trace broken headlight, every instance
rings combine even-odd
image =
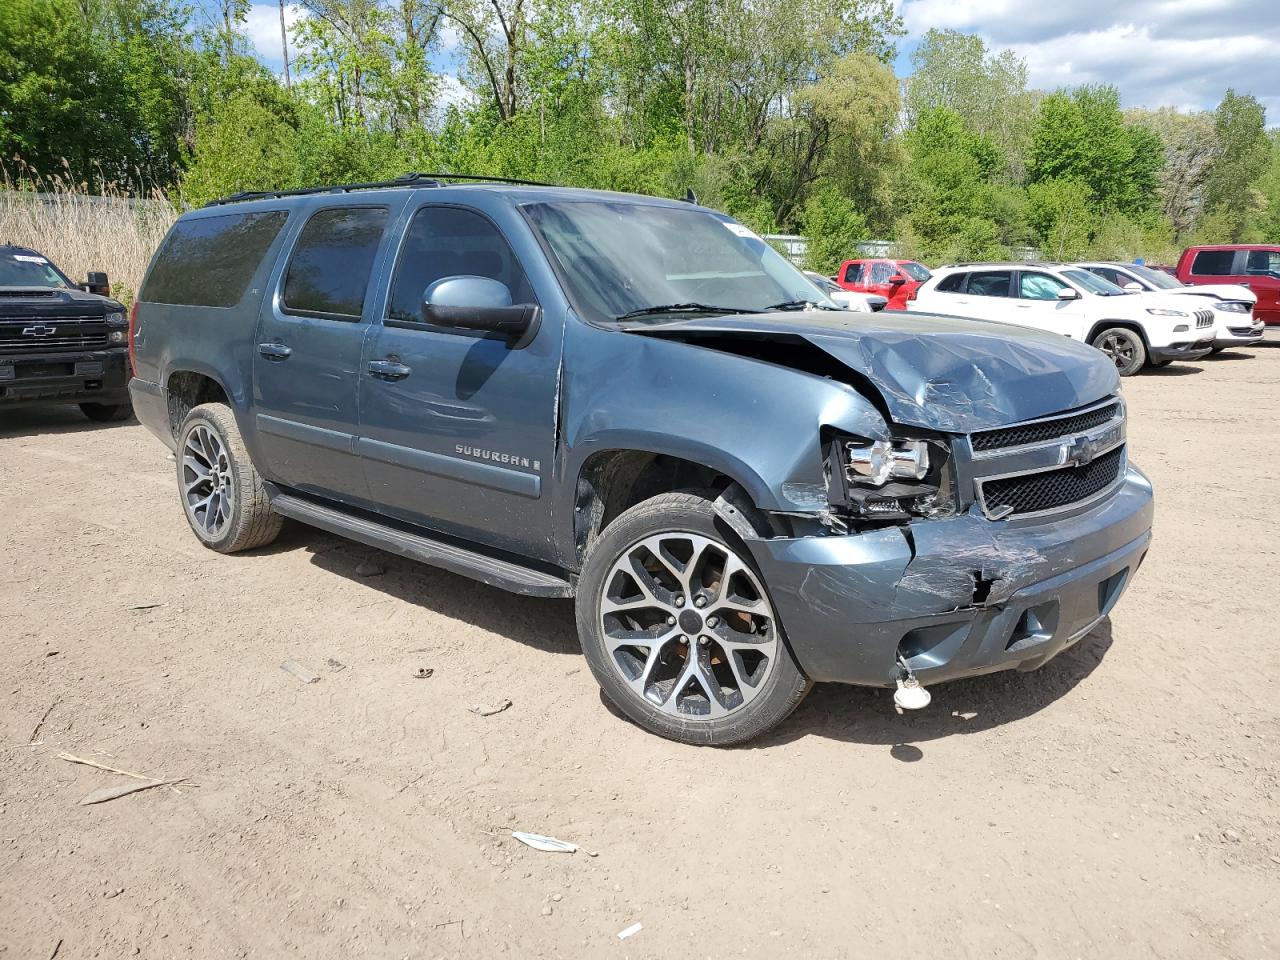
[[[845,510],[854,517],[866,520],[897,520],[948,515],[954,511],[953,485],[950,478],[949,445],[942,439],[908,438],[869,439],[840,435],[827,444],[827,467],[829,498],[834,506]]]

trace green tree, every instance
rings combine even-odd
[[[1218,146],[1218,153],[1205,187],[1205,205],[1227,235],[1220,238],[1234,242],[1241,240],[1252,215],[1262,207],[1263,200],[1256,188],[1256,182],[1266,169],[1270,159],[1271,145],[1266,133],[1264,108],[1254,96],[1236,94],[1230,88],[1214,113],[1214,125]]]
[[[806,268],[825,275],[833,274],[843,260],[856,255],[856,244],[869,238],[866,220],[856,207],[836,186],[829,184],[809,196],[803,211],[802,224],[808,243],[805,258]]]

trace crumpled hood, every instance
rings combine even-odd
[[[954,433],[965,433],[1014,423],[1086,405],[1116,392],[1120,383],[1113,363],[1095,348],[1058,335],[1019,326],[912,312],[860,313],[807,311],[731,316],[629,326],[627,331],[661,338],[684,339],[715,349],[717,333],[724,335],[726,343],[736,337],[761,338],[802,338],[864,377],[880,392],[894,422]]]
[[[1240,284],[1199,284],[1180,288],[1167,289],[1161,292],[1174,295],[1198,295],[1220,300],[1239,301],[1251,303],[1256,303],[1258,295],[1247,286]]]

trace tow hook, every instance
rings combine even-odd
[[[897,662],[896,690],[894,696],[894,700],[896,712],[901,715],[908,710],[919,710],[928,706],[931,701],[931,696],[927,689],[922,686],[903,657],[899,654]]]

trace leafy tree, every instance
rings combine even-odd
[[[1085,255],[1091,238],[1094,215],[1094,194],[1088,185],[1081,180],[1066,178],[1040,180],[1028,187],[1028,215],[1044,254],[1054,260],[1075,260]]]
[[[1218,145],[1212,114],[1207,112],[1183,113],[1173,108],[1163,108],[1156,111],[1131,110],[1126,113],[1126,122],[1147,127],[1159,136],[1164,159],[1159,175],[1160,210],[1173,226],[1175,239],[1182,238],[1196,226],[1203,212],[1205,187],[1213,168]]]
[[[835,186],[828,184],[810,196],[803,210],[803,227],[808,243],[805,260],[807,268],[825,275],[833,274],[843,260],[856,255],[856,244],[869,238],[865,219],[852,202]]]
[[[1271,145],[1265,130],[1265,110],[1255,97],[1240,95],[1229,89],[1214,113],[1214,125],[1218,146],[1218,154],[1205,187],[1205,205],[1227,233],[1223,238],[1234,242],[1241,240],[1251,215],[1262,206],[1262,198],[1253,186],[1266,169],[1270,158]]]

